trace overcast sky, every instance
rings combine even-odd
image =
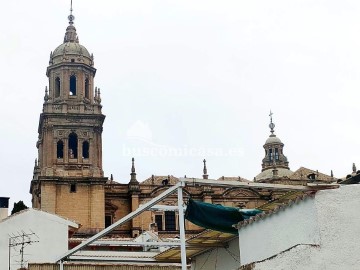
[[[360,163],[358,152],[360,148],[359,132],[360,70],[360,1],[354,0],[321,0],[197,1],[118,1],[73,0],[75,23],[81,44],[94,54],[97,71],[95,82],[101,88],[103,112],[106,116],[103,134],[103,164],[105,176],[113,174],[116,181],[126,183],[130,178],[131,156],[135,157],[138,180],[142,181],[153,174],[195,177],[202,176],[202,160],[206,157],[210,178],[237,175],[252,180],[261,170],[261,161],[264,156],[263,144],[269,135],[269,110],[274,112],[275,133],[285,144],[284,153],[288,157],[290,168],[295,170],[302,166],[328,174],[333,170],[336,177],[342,177],[351,172],[352,163]],[[62,43],[68,20],[70,1],[48,0],[13,0],[1,2],[0,60],[1,120],[0,161],[1,167],[0,196],[10,196],[12,203],[21,199],[31,206],[29,190],[36,152],[38,120],[41,112],[45,87],[48,83],[45,73],[51,52]]]

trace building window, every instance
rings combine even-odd
[[[269,161],[271,162],[273,159],[273,154],[272,149],[269,149]]]
[[[162,215],[155,215],[155,223],[157,224],[158,230],[158,231],[162,231],[163,229],[163,220]]]
[[[168,231],[176,231],[176,221],[175,212],[171,211],[165,211],[165,230]]]
[[[64,144],[62,140],[59,140],[57,143],[57,157],[58,159],[62,159],[63,158]]]
[[[105,227],[109,227],[112,223],[112,216],[108,215],[106,215],[105,218]]]
[[[75,134],[74,132],[69,135],[68,144],[69,154],[69,158],[72,159],[77,158],[78,154],[78,141],[76,133]]]
[[[87,77],[85,80],[85,98],[90,99],[89,86],[89,80]]]
[[[90,142],[87,141],[83,142],[83,144],[82,153],[83,151],[82,156],[84,159],[88,159],[89,157],[89,143]]]
[[[70,187],[70,193],[76,193],[77,188],[76,185],[77,184],[71,184]]]
[[[55,80],[55,97],[59,97],[60,95],[60,86],[61,86],[60,82],[60,78],[58,76]]]
[[[278,148],[275,148],[275,160],[279,160],[279,153]]]
[[[76,76],[74,75],[73,74],[70,78],[70,93],[68,93],[72,96],[75,96],[76,94]]]

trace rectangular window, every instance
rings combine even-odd
[[[176,231],[176,221],[175,212],[171,211],[166,211],[165,214],[165,230],[168,231]]]
[[[112,216],[105,216],[105,227],[109,227],[112,223]]]
[[[158,231],[162,231],[163,229],[163,220],[162,215],[155,215],[155,223],[157,224],[158,230]]]
[[[70,187],[70,193],[76,193],[76,184],[71,184]]]

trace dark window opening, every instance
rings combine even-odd
[[[175,212],[171,211],[165,211],[165,230],[168,231],[176,231],[176,223]]]
[[[89,93],[90,95],[89,90],[89,79],[85,79],[85,97],[88,99],[90,99],[90,96]]]
[[[112,216],[107,216],[109,215],[105,216],[105,227],[109,227],[112,223]]]
[[[89,142],[85,141],[86,142],[83,142],[82,157],[86,159],[90,158],[89,157]]]
[[[162,215],[155,215],[155,223],[157,224],[158,230],[158,231],[162,231],[163,230]]]
[[[70,192],[72,193],[76,193],[76,184],[71,184],[70,187]]]
[[[168,179],[164,179],[163,181],[162,179],[162,185],[166,186],[167,185],[169,184],[169,180]]]
[[[272,161],[273,159],[273,154],[272,149],[269,149],[269,161]]]
[[[69,157],[70,159],[77,158],[78,154],[78,141],[76,133],[71,133],[69,136],[68,144],[69,152]]]
[[[69,94],[73,96],[77,95],[76,94],[76,78],[73,74],[70,78],[70,92]]]
[[[307,177],[309,178],[307,179],[314,180],[316,179],[316,174],[314,173],[309,174]]]
[[[275,148],[275,160],[279,160],[279,155],[278,148]]]
[[[71,59],[71,62],[75,62],[75,59]]]
[[[60,95],[60,86],[61,86],[60,82],[60,78],[57,77],[55,80],[55,97],[59,97]]]
[[[61,140],[57,142],[57,157],[58,159],[62,159],[64,155],[63,150],[64,152],[64,145],[63,140],[62,142]]]

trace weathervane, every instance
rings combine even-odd
[[[271,110],[270,111],[270,115],[269,113],[270,118],[270,122],[269,127],[271,130],[271,134],[273,135],[274,134],[274,130],[275,124],[273,123],[272,116],[273,114]]]
[[[71,0],[70,15],[68,17],[69,21],[69,25],[70,23],[72,25],[75,18],[75,17],[72,13],[73,10],[72,5],[72,0]]]

